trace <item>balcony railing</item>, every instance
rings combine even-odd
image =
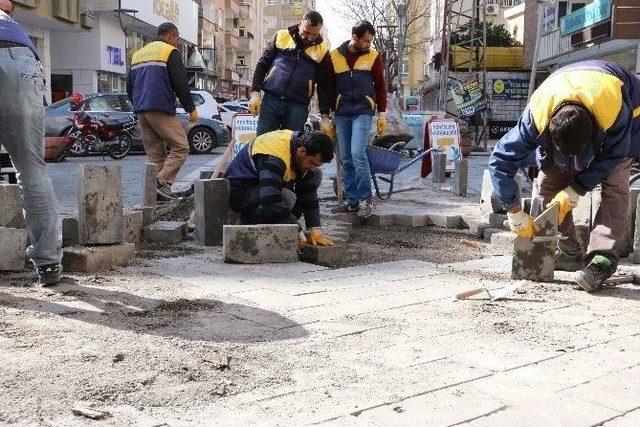
[[[238,47],[238,35],[231,32],[226,32],[225,35],[225,48],[228,49],[237,49]]]
[[[546,60],[556,56],[564,54],[571,51],[572,49],[570,36],[560,36],[560,29],[557,29],[541,36],[538,55],[538,62]]]

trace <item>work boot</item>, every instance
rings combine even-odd
[[[580,252],[573,254],[557,247],[555,255],[555,270],[560,271],[565,271],[574,272],[584,268],[584,260]]]
[[[342,213],[353,213],[358,211],[359,209],[359,204],[352,204],[345,202],[331,209],[331,212],[335,214]]]
[[[615,273],[617,267],[615,263],[603,255],[596,255],[590,263],[583,269],[577,272],[576,273],[574,281],[583,289],[588,292],[594,292],[599,289],[604,282]]]
[[[176,197],[173,193],[170,185],[164,184],[159,181],[157,181],[157,201],[164,202],[170,201],[176,199]]]
[[[370,217],[373,213],[373,202],[371,201],[365,201],[360,207],[357,215],[359,218],[363,218],[365,219]]]
[[[59,282],[61,278],[62,268],[61,264],[57,263],[49,264],[37,267],[36,269],[39,277],[39,282],[44,286],[48,286],[53,285]]]

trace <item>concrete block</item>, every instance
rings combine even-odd
[[[440,215],[430,214],[429,217],[430,221],[433,225],[437,227],[450,228],[460,228],[461,223],[462,221],[461,216],[457,215]]]
[[[78,220],[80,241],[85,245],[113,244],[123,242],[123,218],[122,214],[123,208],[121,170],[119,165],[109,164],[84,164],[79,167],[77,180],[78,186]]]
[[[599,185],[593,190],[580,198],[577,206],[572,211],[573,220],[576,225],[584,225],[591,227],[592,220],[595,216],[599,208],[601,201],[601,186]]]
[[[123,213],[124,229],[124,234],[123,238],[125,242],[130,243],[139,243],[141,237],[143,225],[143,212],[139,210],[135,210],[133,211],[126,211]]]
[[[499,229],[490,227],[484,229],[483,232],[482,236],[484,240],[489,240],[490,242],[492,234],[500,233],[504,232],[504,229]]]
[[[224,225],[223,230],[223,250],[225,262],[249,264],[294,262],[298,261],[298,225],[262,224],[260,225]]]
[[[467,195],[468,179],[468,161],[465,157],[455,162],[454,181],[452,187],[452,192],[456,195],[464,197],[468,196]]]
[[[501,232],[492,234],[490,239],[492,247],[496,250],[503,254],[512,254],[514,250],[514,242],[517,234],[510,232]]]
[[[65,248],[63,254],[63,270],[70,272],[86,272],[90,273],[108,269],[117,266],[123,266],[128,264],[135,256],[135,243],[123,243],[121,244],[84,247],[77,246]]]
[[[395,221],[396,225],[406,227],[423,227],[429,225],[433,225],[428,214],[395,214]]]
[[[62,221],[62,245],[63,247],[79,245],[80,243],[79,238],[79,234],[78,221],[77,217],[65,217]]]
[[[354,213],[341,213],[333,214],[336,220],[342,222],[348,223],[353,225],[355,221],[357,215],[354,211]]]
[[[13,228],[26,228],[26,224],[24,218],[18,184],[8,184],[0,183],[0,199],[1,203],[0,210],[0,227]]]
[[[471,234],[481,238],[484,236],[484,229],[492,228],[491,224],[481,220],[477,220],[475,216],[471,217],[463,216],[461,218],[461,227],[469,230]]]
[[[28,234],[26,229],[0,227],[0,271],[22,271],[25,267],[25,252],[27,245]]]
[[[147,206],[139,205],[140,204],[133,206],[132,210],[135,211],[140,211],[142,214],[142,221],[143,227],[148,225],[154,222],[154,212],[155,208],[152,206]]]
[[[504,213],[504,210],[501,205],[497,199],[494,195],[494,189],[489,169],[485,169],[483,173],[482,185],[481,190],[481,209],[484,214],[487,215],[494,212],[499,213]]]
[[[540,215],[545,209],[545,201],[543,197],[539,195],[537,195],[532,197],[531,202],[531,206],[529,211],[531,216],[536,217]]]
[[[329,266],[344,258],[346,254],[346,246],[342,244],[336,244],[333,246],[320,246],[306,245],[299,258],[303,261],[318,265]]]
[[[187,222],[181,221],[158,221],[144,228],[144,238],[146,241],[170,244],[179,244],[184,238],[188,230]]]
[[[200,180],[195,183],[195,238],[198,243],[205,246],[218,245],[222,244],[223,238],[223,226],[229,223],[229,215],[230,211],[229,200],[229,182],[225,179],[213,179],[209,180]]]
[[[158,166],[154,163],[146,163],[144,166],[144,171],[142,183],[142,197],[141,206],[147,206],[152,207],[156,206],[157,198],[157,184]]]
[[[531,239],[517,237],[514,241],[514,253],[512,261],[512,279],[521,279],[545,282],[553,281],[554,277],[555,263],[555,250],[557,245],[557,241],[541,242],[534,243]],[[541,230],[535,236],[557,236],[558,226],[557,221],[559,209],[556,203],[552,207],[547,209],[539,216],[535,220]]]
[[[432,172],[432,179],[434,183],[444,183],[446,180],[446,153],[442,152],[436,152],[432,154],[432,163],[433,167]]]
[[[213,169],[204,169],[200,171],[199,179],[202,180],[207,180],[212,179],[212,178],[214,171]]]
[[[495,228],[505,229],[504,223],[508,218],[506,214],[492,213],[490,214],[489,215],[489,223]]]
[[[391,226],[396,225],[396,214],[374,214],[367,218],[366,219],[366,225],[375,227],[386,226]]]

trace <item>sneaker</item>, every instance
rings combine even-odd
[[[331,209],[331,212],[335,214],[340,213],[353,213],[358,211],[359,209],[359,204],[350,204],[346,202],[342,204],[335,207]]]
[[[613,262],[603,255],[596,255],[590,263],[584,269],[577,272],[574,280],[581,288],[588,292],[593,292],[599,289],[606,279],[612,276],[615,272],[617,267],[614,262]]]
[[[163,202],[174,200],[176,199],[175,195],[172,193],[171,188],[170,186],[158,186],[157,189],[157,200]]]
[[[369,218],[373,213],[373,202],[371,201],[365,201],[359,208],[357,216],[361,218]]]
[[[39,282],[44,286],[53,285],[59,282],[61,278],[62,268],[61,263],[57,263],[53,264],[49,264],[41,266],[36,268],[39,278]]]
[[[584,268],[584,261],[582,256],[580,252],[573,254],[563,250],[557,247],[555,255],[555,270],[560,271],[565,271],[574,272]]]

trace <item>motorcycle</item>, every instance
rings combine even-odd
[[[132,144],[131,132],[137,124],[137,119],[134,115],[125,120],[108,120],[95,118],[84,112],[77,112],[73,118],[67,119],[73,123],[65,136],[56,160],[60,161],[70,155],[79,156],[85,156],[91,153],[99,153],[106,154],[116,160],[124,158],[129,152]]]

